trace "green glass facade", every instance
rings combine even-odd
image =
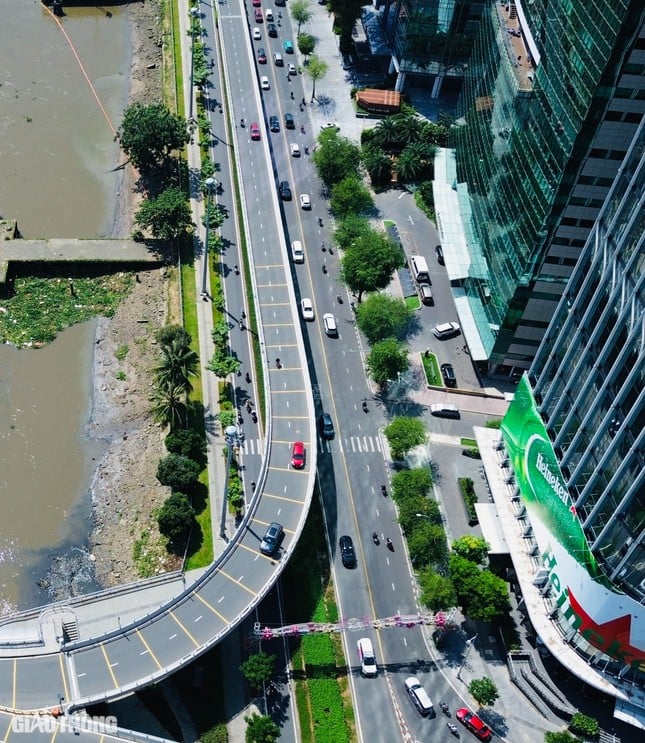
[[[457,135],[458,180],[467,185],[472,215],[468,226],[471,267],[462,284],[493,369],[528,369],[596,217],[645,109],[644,7],[642,0],[535,0],[531,3],[490,3],[483,14],[464,83],[460,105],[461,125]]]

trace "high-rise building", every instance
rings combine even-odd
[[[498,372],[528,370],[645,110],[645,5],[642,0],[517,0],[513,2],[490,2],[483,12],[464,81],[456,139],[457,184],[463,224],[461,246],[445,247],[447,269],[456,293],[467,300],[458,305],[466,340],[475,352],[473,359]],[[454,217],[437,207],[438,225]]]
[[[485,4],[485,0],[384,0],[381,20],[387,41],[392,52],[392,64],[398,75],[396,89],[402,91],[407,75],[433,79],[433,98],[438,96],[445,81],[461,82],[469,61],[473,42]]]
[[[499,517],[531,623],[543,643],[573,674],[616,698],[615,716],[645,728],[645,451],[645,119],[636,132],[527,375],[522,378],[503,422],[501,442],[492,440],[483,430],[477,436]]]

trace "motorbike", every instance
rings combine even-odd
[[[240,123],[240,125],[243,129],[245,126],[245,122],[244,118],[241,118]]]
[[[336,298],[338,304],[343,304],[343,300],[341,295],[339,293]]]
[[[380,540],[378,534],[375,532],[373,532],[372,537],[373,543],[378,546],[379,544],[380,546]]]
[[[318,217],[318,223],[321,228],[323,226],[323,222],[322,217]]]
[[[441,702],[439,706],[440,706],[441,711],[448,716],[450,716],[450,712],[449,708],[447,704],[443,702]]]
[[[326,264],[323,264],[322,269],[323,274],[327,274],[327,269]]]
[[[362,408],[365,413],[366,413],[369,411],[367,401],[364,400],[362,403]]]
[[[303,133],[304,135],[305,131],[305,127],[304,124],[301,124],[300,129],[302,134]]]
[[[452,723],[447,723],[447,726],[450,731],[451,734],[456,737],[459,738],[459,732],[456,726]]]
[[[381,492],[384,497],[387,497],[388,494],[387,489],[385,485],[382,485],[381,488]]]
[[[250,400],[247,400],[246,405],[246,407],[247,413],[251,413],[252,409],[252,404]]]
[[[257,414],[255,410],[252,410],[251,415],[253,423],[257,423],[258,417],[257,419]]]
[[[308,146],[305,145],[304,150],[305,154],[307,155],[309,154],[309,150]]]
[[[246,372],[245,379],[246,379],[246,383],[249,384],[251,383],[251,377],[249,372]]]
[[[387,538],[386,541],[386,545],[389,550],[393,552],[394,552],[394,548],[392,540],[389,538]]]

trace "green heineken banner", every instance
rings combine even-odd
[[[645,669],[645,612],[638,602],[622,593],[606,578],[590,550],[526,376],[524,375],[517,387],[514,398],[503,420],[501,428],[505,444],[545,567],[550,571],[549,579],[556,594],[559,608],[571,625],[581,633],[590,644],[624,663]]]

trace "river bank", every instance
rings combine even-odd
[[[87,434],[106,443],[107,449],[97,466],[91,486],[92,508],[92,528],[89,544],[97,580],[104,588],[135,580],[139,577],[137,564],[145,566],[147,573],[154,574],[179,567],[177,558],[167,554],[161,543],[153,513],[169,495],[169,489],[161,486],[156,479],[157,462],[165,453],[163,434],[150,415],[151,369],[155,362],[155,332],[169,321],[169,293],[173,268],[139,272],[130,294],[121,304],[112,318],[101,318],[97,326],[94,350],[92,412]],[[160,0],[149,0],[144,3],[131,3],[126,10],[130,27],[131,59],[129,102],[152,103],[161,99],[162,71],[162,38]],[[113,236],[129,235],[132,231],[134,216],[141,197],[136,188],[137,172],[127,164],[122,170],[117,189]],[[132,555],[136,543],[139,554],[138,562]]]

